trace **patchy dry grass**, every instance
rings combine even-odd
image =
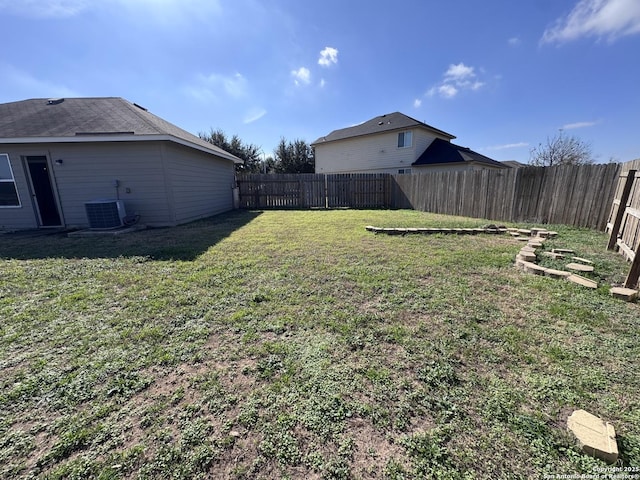
[[[601,463],[578,453],[565,432],[565,419],[573,408],[584,408],[615,423],[623,465],[640,466],[639,305],[612,300],[604,287],[592,292],[564,282],[522,274],[512,267],[520,244],[505,236],[377,236],[365,231],[363,226],[479,226],[482,221],[406,211],[315,211],[307,212],[236,212],[173,229],[145,231],[114,238],[0,235],[0,476],[4,478],[150,479],[155,478],[343,478],[530,478],[547,474],[591,473]],[[592,231],[559,227],[560,237],[553,241],[595,261],[597,278],[602,284],[622,282],[628,267],[619,255],[604,251],[606,236]]]

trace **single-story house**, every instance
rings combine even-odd
[[[336,130],[325,136],[319,138],[311,144],[315,152],[316,173],[386,173],[401,174],[418,173],[443,170],[472,170],[509,168],[499,162],[466,148],[451,143],[455,136],[412,118],[399,112],[395,112],[373,118],[359,125]]]
[[[147,226],[173,226],[233,209],[234,166],[240,159],[151,113],[144,108],[121,98],[104,98],[81,98],[35,99],[0,104],[0,230],[12,230],[51,227],[90,227],[89,214],[102,214],[96,207],[117,205],[118,216],[134,217]]]

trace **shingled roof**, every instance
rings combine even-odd
[[[456,138],[455,136],[426,124],[410,117],[399,112],[395,112],[376,117],[361,124],[346,128],[335,130],[326,136],[319,138],[311,144],[313,146],[339,140],[397,130],[401,130],[414,127],[426,128],[437,135],[452,139]]]
[[[242,161],[233,155],[149,112],[145,108],[118,97],[95,98],[33,99],[0,104],[0,143],[88,142],[93,141],[120,141],[169,140],[201,150],[238,163]]]
[[[411,165],[416,166],[455,163],[477,163],[498,168],[510,168],[506,165],[467,148],[456,145],[444,140],[436,138],[417,160]]]

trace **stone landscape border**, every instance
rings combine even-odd
[[[576,256],[571,257],[572,262],[565,266],[569,271],[543,267],[537,264],[538,258],[537,251],[543,248],[545,240],[556,237],[559,233],[542,228],[536,227],[528,229],[509,228],[496,225],[489,225],[484,227],[476,228],[383,228],[372,226],[366,226],[365,229],[376,234],[399,235],[419,234],[423,235],[442,234],[470,235],[485,234],[508,234],[518,241],[527,242],[521,249],[515,259],[515,266],[525,272],[530,274],[547,276],[556,279],[564,279],[578,285],[593,289],[598,287],[597,282],[573,272],[594,272],[593,262],[587,259]],[[612,296],[629,302],[634,301],[638,298],[638,290],[620,287],[610,287],[609,291]],[[574,251],[570,249],[555,248],[548,252],[541,252],[541,254],[556,259],[566,258],[567,255],[574,255]]]

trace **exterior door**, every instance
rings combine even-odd
[[[63,225],[58,207],[50,174],[48,162],[46,156],[29,156],[25,158],[32,189],[32,195],[39,217],[40,225],[44,227],[54,227]]]

